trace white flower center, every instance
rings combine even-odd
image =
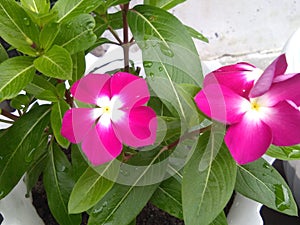
[[[118,122],[123,117],[124,113],[125,112],[120,109],[124,105],[118,96],[114,96],[110,99],[106,96],[103,97],[99,98],[96,100],[97,106],[100,108],[95,108],[93,111],[93,119],[94,119],[104,126],[107,127],[111,124],[111,121],[116,122]]]

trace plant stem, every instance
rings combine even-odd
[[[123,43],[121,39],[120,39],[118,35],[112,27],[108,26],[108,29],[117,41],[118,41],[119,45],[122,45]]]
[[[1,115],[2,115],[12,120],[17,121],[15,120],[19,119],[19,117],[12,114],[2,109],[1,111]]]
[[[129,9],[129,3],[121,5],[122,12],[123,24],[123,44],[122,44],[124,56],[124,70],[125,72],[129,72],[129,47],[130,49],[129,37],[128,37],[129,35],[128,30],[129,30],[127,18],[127,14]]]

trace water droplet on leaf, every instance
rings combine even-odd
[[[30,20],[26,17],[22,19],[24,20],[23,21],[26,26],[29,26],[30,24]]]
[[[0,160],[3,160],[3,156],[0,156]]]
[[[166,46],[168,45],[162,43],[161,45],[160,43],[160,49],[161,51],[164,55],[169,57],[173,57],[174,55],[173,51],[168,47],[170,46]]]
[[[143,64],[145,68],[149,68],[152,67],[153,63],[154,62],[148,61],[144,61]]]
[[[264,163],[263,166],[264,168],[269,169],[272,167],[267,163]]]
[[[59,167],[56,169],[60,172],[64,172],[66,169],[67,168],[63,165]]]
[[[159,67],[159,71],[162,72],[163,71],[163,67]]]
[[[289,159],[290,158],[298,158],[296,157],[300,155],[300,150],[294,149],[288,154]]]
[[[287,209],[289,209],[291,204],[289,195],[288,190],[288,189],[281,184],[276,184],[274,185],[275,191],[275,197],[276,195],[275,203],[278,210],[283,211]]]
[[[0,193],[0,197],[2,197],[4,195],[4,191],[1,191]]]
[[[102,212],[103,211],[103,207],[98,208],[97,210],[97,208],[92,211],[92,215],[93,213],[94,215]]]

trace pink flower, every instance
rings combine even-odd
[[[267,150],[270,145],[285,146],[294,145],[300,143],[300,113],[298,107],[300,104],[300,74],[284,74],[287,66],[285,55],[281,55],[263,72],[261,76],[257,75],[258,70],[253,66],[245,63],[223,67],[207,75],[204,80],[204,87],[195,97],[196,104],[202,112],[211,118],[229,125],[225,137],[225,142],[234,159],[240,164],[249,163],[261,157]]]
[[[120,72],[112,76],[105,74],[89,74],[73,84],[71,88],[71,92],[75,99],[85,103],[91,104],[97,106],[94,108],[73,108],[67,111],[63,117],[61,133],[65,137],[72,143],[81,143],[82,150],[93,165],[99,165],[109,161],[117,157],[122,152],[122,143],[134,147],[139,147],[153,144],[156,138],[157,120],[155,112],[149,107],[143,105],[149,100],[150,96],[146,81],[143,79],[128,73]]]

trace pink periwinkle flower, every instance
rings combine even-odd
[[[241,63],[223,67],[207,75],[204,80],[203,88],[195,97],[196,104],[202,112],[213,119],[228,125],[228,129],[224,140],[235,161],[240,164],[245,164],[254,161],[262,156],[267,150],[271,144],[279,146],[288,146],[300,143],[300,114],[298,106],[300,105],[300,74],[284,74],[287,67],[285,55],[283,54],[276,59],[269,65],[265,71],[258,73],[258,69],[251,65],[246,63]]]
[[[99,165],[109,161],[117,157],[122,152],[122,143],[132,147],[138,147],[150,145],[154,143],[156,138],[157,120],[155,112],[149,107],[144,105],[149,100],[150,95],[146,81],[141,78],[128,73],[120,72],[111,76],[107,74],[89,74],[74,83],[70,90],[74,98],[82,102],[94,105],[94,108],[73,108],[67,111],[63,117],[61,133],[66,138],[73,143],[81,143],[82,150],[93,165]]]

